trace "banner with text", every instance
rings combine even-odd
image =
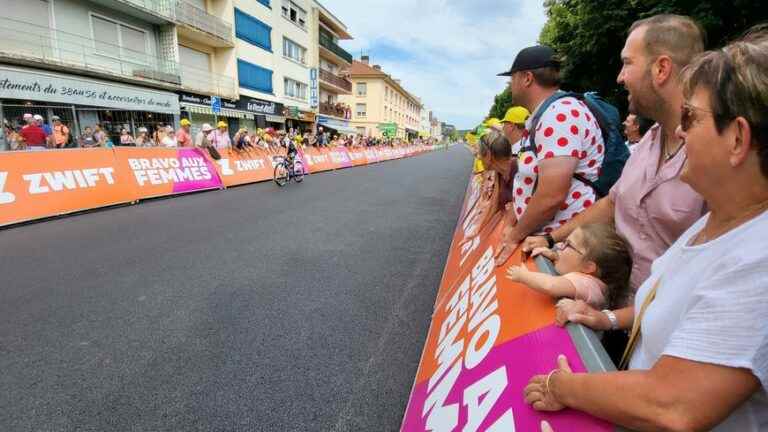
[[[273,179],[275,162],[286,155],[284,149],[252,149],[240,152],[230,149],[220,151],[222,158],[214,161],[205,150],[194,148],[151,148],[117,147],[113,149],[70,149],[35,152],[30,151],[0,152],[0,226],[107,206],[128,203],[143,199],[219,188]],[[423,153],[427,147],[412,146],[397,148],[308,148],[299,152],[298,159],[304,163],[305,172],[312,173],[365,165],[389,159]]]
[[[537,412],[524,402],[523,390],[532,376],[547,373],[555,368],[557,354],[566,354],[575,373],[586,369],[567,331],[554,325],[554,309],[552,299],[504,277],[508,266],[523,263],[519,250],[504,266],[495,267],[494,254],[502,236],[501,214],[497,212],[480,221],[489,197],[487,180],[495,180],[478,175],[470,182],[447,262],[417,374],[401,427],[401,431],[539,431],[540,420],[547,420],[557,432],[596,431],[613,431],[612,425],[580,412],[567,410],[556,413]],[[536,268],[531,260],[525,265]]]

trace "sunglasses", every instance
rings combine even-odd
[[[566,239],[565,241],[558,244],[557,247],[559,251],[563,251],[569,248],[573,250],[580,255],[584,255],[586,253],[576,248],[570,240]]]
[[[680,127],[683,132],[687,132],[691,127],[693,123],[696,119],[696,112],[701,112],[710,114],[714,115],[713,111],[704,110],[704,109],[696,107],[687,103],[684,103],[681,108],[681,112]]]

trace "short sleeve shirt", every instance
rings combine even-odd
[[[712,430],[716,432],[768,432],[768,318],[768,293],[766,289],[768,252],[765,247],[765,240],[768,235],[768,211],[720,237],[700,245],[689,246],[691,241],[703,228],[709,215],[704,216],[689,229],[660,257],[653,264],[650,276],[639,289],[635,299],[636,314],[654,285],[659,284],[655,298],[648,307],[642,319],[640,338],[630,362],[630,369],[649,369],[664,355],[693,361],[749,370],[759,380],[760,388],[722,423]]]
[[[536,152],[530,151],[521,151],[518,158],[518,170],[514,182],[514,202],[516,215],[519,219],[525,212],[534,194],[534,188],[538,179],[540,161],[557,157],[572,157],[579,160],[574,174],[579,174],[593,182],[598,179],[604,156],[604,143],[598,123],[584,103],[572,97],[565,97],[554,102],[548,107],[539,107],[545,110],[540,119],[536,131],[531,131],[532,117],[527,121],[526,126],[531,134],[535,133]],[[555,217],[541,228],[541,232],[548,233],[561,226],[593,204],[597,200],[594,190],[582,181],[573,178],[568,194]],[[525,136],[522,150],[530,146],[530,136]]]
[[[44,146],[46,139],[46,135],[42,128],[34,125],[29,125],[21,129],[20,134],[24,139],[28,146]]]
[[[575,288],[575,299],[584,301],[594,308],[599,310],[606,307],[606,300],[605,291],[607,287],[605,283],[596,277],[587,274],[576,272],[573,272],[563,275]]]

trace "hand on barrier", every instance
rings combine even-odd
[[[495,259],[496,266],[500,266],[504,265],[518,247],[518,243],[502,240],[497,251],[496,250]]]
[[[582,300],[561,299],[556,306],[556,322],[559,326],[563,326],[569,322],[581,324],[595,330],[607,330],[611,329],[611,323],[607,316],[601,311],[594,309]]]
[[[540,255],[554,262],[558,259],[558,253],[555,251],[546,247],[535,247],[530,253],[531,257],[536,257]],[[525,254],[526,252],[524,249],[523,251]]]
[[[558,367],[545,375],[537,375],[532,378],[524,390],[525,401],[538,411],[559,411],[565,408],[565,405],[558,401],[553,391],[557,377],[566,374],[571,374],[572,371],[565,356],[561,354],[557,359]]]
[[[530,271],[524,263],[518,265],[513,265],[508,268],[506,274],[507,278],[515,282],[521,282],[525,278],[525,274],[529,273]]]
[[[522,250],[524,254],[530,254],[535,249],[543,247],[548,247],[548,242],[544,236],[529,236],[523,241],[522,246]]]

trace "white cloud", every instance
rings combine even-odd
[[[346,24],[355,40],[340,43],[358,58],[361,50],[371,56],[371,61],[382,66],[384,71],[401,80],[406,89],[424,100],[440,119],[464,129],[476,126],[487,114],[495,95],[504,88],[506,80],[494,75],[508,68],[519,49],[535,44],[546,19],[542,0],[370,0],[363,1],[343,0],[320,0],[329,10]]]

